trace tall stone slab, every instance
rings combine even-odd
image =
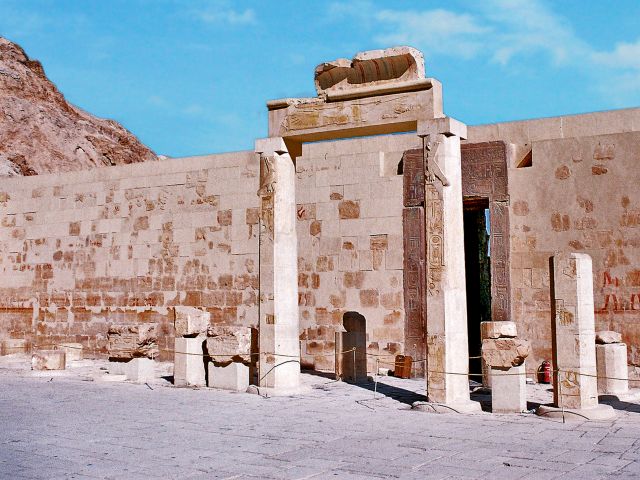
[[[614,411],[610,406],[598,404],[597,378],[595,342],[595,324],[593,292],[592,261],[590,255],[579,253],[561,253],[553,257],[551,263],[553,324],[553,360],[554,406],[570,416],[574,413],[581,418],[600,419],[614,417]],[[554,408],[541,407],[538,412],[543,415],[553,416]]]
[[[468,369],[467,318],[462,196],[460,139],[466,137],[466,126],[448,117],[418,123],[418,135],[423,139],[425,182],[425,189],[426,299],[427,393],[430,402],[445,404],[460,412],[480,411],[480,403],[470,402]]]
[[[260,246],[259,351],[259,382],[261,387],[269,387],[281,392],[294,391],[300,386],[300,362],[297,267],[296,207],[295,196],[295,167],[282,137],[257,139],[255,151],[260,155],[260,184],[257,192],[260,198]]]

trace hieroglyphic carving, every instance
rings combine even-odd
[[[508,320],[510,316],[509,227],[509,218],[507,166],[507,153],[506,144],[501,141],[472,144],[465,144],[461,146],[462,163],[462,183],[463,197],[482,198],[488,198],[490,215],[491,293],[492,300],[491,304],[492,316],[492,321]]]
[[[426,191],[426,204],[427,260],[427,292],[428,296],[433,296],[441,293],[441,283],[444,270],[444,241],[443,202],[441,198],[441,194],[434,183],[429,183],[425,185]]]
[[[419,206],[424,204],[424,184],[423,161],[422,151],[418,150],[411,150],[404,152],[402,160],[403,166],[403,184],[404,206],[407,207]]]
[[[425,331],[426,313],[424,293],[425,273],[425,242],[424,213],[422,207],[409,207],[404,209],[403,214],[404,271],[405,338],[405,354],[410,355],[415,359],[423,358],[425,351]],[[415,363],[415,374],[419,376],[424,375],[424,363]]]
[[[275,157],[262,154],[260,156],[260,179],[259,188],[257,193],[260,197],[260,218],[267,233],[272,237],[274,230],[274,198],[277,179],[277,173],[275,165]]]
[[[504,200],[508,198],[506,154],[506,145],[503,141],[472,144],[463,144],[461,148],[462,164],[462,184],[463,196],[491,197],[496,200]]]
[[[259,188],[257,194],[261,196],[272,194],[275,192],[275,185],[277,182],[277,174],[275,166],[275,157],[262,154],[260,156],[260,179]]]

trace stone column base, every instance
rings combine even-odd
[[[430,413],[447,413],[470,414],[482,413],[481,403],[469,400],[461,402],[447,404],[427,401],[427,402],[422,401],[414,402],[412,405],[412,410],[415,410]]]
[[[608,405],[599,404],[595,407],[586,409],[562,409],[558,407],[545,405],[538,407],[536,414],[545,418],[556,419],[560,419],[564,418],[567,421],[588,421],[608,420],[617,417],[614,408]]]

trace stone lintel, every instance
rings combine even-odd
[[[428,135],[433,135],[442,134],[446,136],[457,136],[463,139],[467,139],[467,125],[451,117],[436,118],[418,122],[417,129],[417,135],[420,137],[424,137]]]
[[[442,97],[441,84],[433,79],[431,89],[425,90],[388,94],[362,98],[327,102],[319,98],[297,99],[288,99],[269,103],[269,135],[273,137],[283,137],[289,140],[301,142],[393,133],[416,130],[419,121],[437,118],[444,116],[442,109]]]

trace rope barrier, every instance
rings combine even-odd
[[[300,363],[300,355],[289,355],[272,352],[259,352],[232,354],[201,353],[183,352],[170,349],[157,349],[161,352],[192,356],[209,357],[217,357],[230,358],[248,356],[252,357],[262,355],[293,359],[276,365],[265,375],[278,366],[286,363],[295,362]],[[552,369],[551,373],[557,374],[564,373],[592,378],[610,380],[629,381],[629,378],[605,376],[580,372],[574,370]],[[491,373],[451,372],[427,369],[426,374],[454,375],[472,377],[482,377]],[[394,357],[394,354],[374,354],[365,352],[365,355],[376,359],[376,371],[372,376],[378,376],[379,365],[395,366],[396,362],[387,362],[379,360],[382,357]],[[323,354],[314,354],[313,357],[328,357],[353,353],[354,378],[356,378],[355,369],[357,346],[347,350]],[[54,344],[49,344],[31,345],[31,350],[38,349],[45,347],[52,347],[55,349],[76,349],[80,350],[84,348],[65,344]],[[527,376],[528,372],[503,372],[499,376]],[[423,359],[411,360],[411,363],[427,363],[427,358]],[[469,357],[470,359],[481,358],[480,356],[477,357]],[[367,376],[371,373],[367,371]]]

